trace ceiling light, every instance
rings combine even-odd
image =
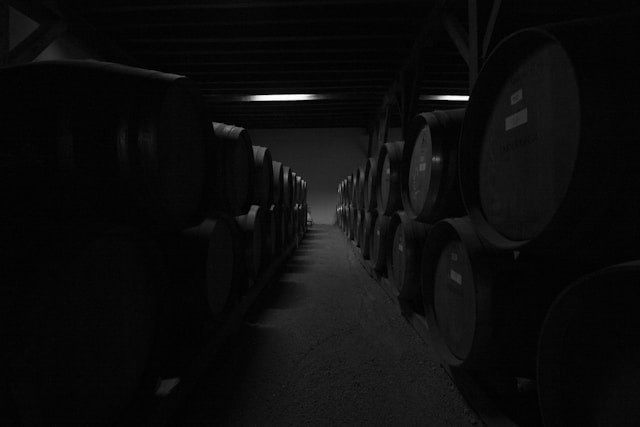
[[[267,95],[252,95],[244,96],[242,100],[246,102],[265,101],[300,101],[321,100],[326,98],[322,95],[314,94],[269,94]]]
[[[469,100],[469,96],[463,95],[421,95],[418,99],[425,101],[460,101],[464,102]]]

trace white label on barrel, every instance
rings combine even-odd
[[[398,250],[401,252],[403,252],[403,245],[401,244],[398,245]]]
[[[420,163],[419,167],[419,171],[422,172],[424,172],[426,169],[426,163]]]
[[[386,170],[386,174],[390,174],[390,168],[387,168]]]
[[[450,270],[450,278],[455,282],[460,285],[462,285],[462,276],[457,272],[453,270]]]
[[[527,113],[527,109],[525,108],[509,116],[505,120],[505,130],[508,131],[526,123],[527,123],[528,119]]]
[[[511,95],[510,102],[511,100],[511,105],[514,105],[519,102],[523,99],[523,93],[522,88]]]
[[[380,236],[380,230],[377,230],[376,234],[379,236]]]

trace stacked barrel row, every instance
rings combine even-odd
[[[638,39],[637,14],[554,24],[520,31],[501,42],[484,65],[464,114],[460,111],[440,111],[419,115],[404,142],[388,142],[359,171],[374,163],[377,169],[372,182],[377,191],[377,206],[359,205],[357,192],[371,184],[358,185],[358,171],[339,184],[338,224],[359,242],[364,257],[369,256],[375,268],[397,286],[399,297],[409,300],[427,319],[431,344],[448,365],[463,369],[536,379],[542,418],[547,425],[621,424],[634,417],[640,401],[630,378],[639,378],[640,318],[637,308],[640,277],[640,169],[635,164],[634,147],[638,140],[638,65],[627,61],[626,53],[637,50],[632,41]],[[357,240],[360,211],[378,217],[365,225],[363,240]],[[370,249],[363,248],[369,234]]]
[[[246,130],[209,121],[197,89],[185,77],[94,61],[42,62],[0,69],[1,107],[3,126],[0,149],[0,185],[4,198],[1,229],[0,334],[3,342],[0,389],[3,405],[0,424],[61,425],[125,424],[133,400],[167,392],[163,379],[183,376],[202,347],[204,339],[221,326],[251,285],[263,278],[268,265],[282,258],[305,231],[297,218],[306,207],[306,183],[288,167],[272,160],[268,148],[253,146]]]

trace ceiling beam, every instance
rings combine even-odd
[[[483,39],[482,48],[482,55],[483,61],[486,59],[489,53],[489,49],[493,33],[501,6],[501,0],[494,0],[492,4],[491,10],[485,31]]]
[[[31,62],[41,53],[54,41],[67,30],[66,22],[59,20],[48,22],[41,22],[39,27],[35,30],[9,52],[9,64],[17,64]]]
[[[467,32],[459,21],[452,15],[448,13],[444,13],[442,17],[443,25],[452,41],[463,59],[468,66],[470,62],[469,39]]]
[[[415,2],[415,0],[299,0],[294,2],[290,1],[239,1],[217,2],[183,2],[166,5],[157,4],[137,5],[130,5],[127,0],[124,5],[92,8],[95,13],[114,12],[124,12],[128,13],[135,12],[160,11],[201,10],[240,9],[271,9],[281,7],[290,9],[297,8],[306,8],[316,6],[321,7],[334,6],[343,7],[349,5],[360,5],[367,6],[373,4],[389,5],[396,6],[406,3],[410,4]]]
[[[175,37],[171,36],[163,37],[151,37],[128,38],[125,40],[127,45],[153,44],[162,45],[166,43],[178,44],[215,43],[226,43],[230,44],[245,43],[266,43],[295,42],[300,43],[317,41],[322,42],[334,41],[342,43],[352,41],[361,41],[368,42],[382,41],[390,43],[394,43],[400,40],[408,40],[408,36],[395,34],[362,34],[340,35],[297,35],[293,34],[284,36],[232,37],[234,36],[216,37]]]

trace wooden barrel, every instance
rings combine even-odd
[[[347,184],[346,187],[346,204],[351,205],[349,206],[353,205],[353,181],[354,179],[352,174],[346,177]]]
[[[282,234],[283,232],[282,228],[283,224],[282,210],[280,206],[276,205],[271,205],[269,209],[269,233],[267,237],[267,245],[271,260],[272,259],[277,258],[282,253],[283,247],[283,238]]]
[[[293,207],[297,204],[298,196],[298,174],[294,171],[292,169],[292,196],[291,203]]]
[[[363,208],[368,212],[372,212],[376,209],[377,205],[376,194],[377,190],[376,183],[376,160],[373,158],[368,158],[365,164],[364,168],[363,203],[364,204]]]
[[[273,201],[273,188],[274,178],[273,163],[269,149],[265,147],[256,146],[252,146],[253,152],[253,171],[252,196],[252,204],[269,208]]]
[[[461,127],[464,116],[464,108],[444,111],[436,111],[419,114],[413,121],[411,134],[414,139],[412,143],[413,150],[403,150],[403,163],[401,183],[401,191],[404,210],[409,217],[423,222],[432,223],[444,218],[462,216],[465,212],[459,187],[458,168],[458,149]]]
[[[246,214],[235,217],[236,223],[242,235],[244,250],[245,265],[249,273],[251,279],[255,280],[262,274],[265,260],[264,250],[265,250],[264,236],[265,232],[265,208],[253,204]]]
[[[282,207],[288,207],[292,206],[293,202],[294,195],[293,193],[294,189],[293,184],[294,183],[293,172],[289,166],[283,166],[283,188]]]
[[[302,177],[299,175],[296,176],[295,187],[295,200],[296,204],[302,204]]]
[[[435,224],[426,239],[422,260],[422,294],[426,318],[429,325],[432,344],[445,362],[452,366],[473,370],[493,371],[532,378],[535,374],[536,343],[545,312],[556,294],[570,279],[572,272],[553,260],[515,260],[511,252],[496,252],[484,246],[468,218],[444,219]]]
[[[301,203],[305,205],[307,205],[307,189],[308,185],[306,180],[303,180],[302,183],[302,192]]]
[[[295,237],[299,240],[301,233],[301,205],[297,204],[295,204],[293,208],[294,233]]]
[[[377,217],[375,222],[373,234],[371,241],[370,258],[375,270],[382,273],[386,273],[386,262],[387,252],[391,246],[389,241],[394,237],[389,235],[389,225],[391,220],[391,216],[384,215],[380,213]]]
[[[540,408],[544,425],[625,425],[639,416],[640,398],[637,392],[637,385],[640,380],[640,368],[637,363],[640,346],[637,338],[640,333],[640,317],[638,310],[640,262],[633,262],[609,267],[588,275],[575,282],[558,297],[547,314],[540,337],[537,360],[537,385]]]
[[[464,120],[460,148],[460,178],[464,202],[475,225],[484,240],[496,247],[530,252],[549,253],[594,265],[635,258],[639,255],[637,242],[640,235],[640,198],[640,169],[635,166],[632,152],[638,120],[637,109],[633,108],[640,94],[637,78],[640,67],[629,63],[627,53],[635,49],[634,41],[640,33],[635,13],[626,16],[581,20],[522,30],[500,43],[485,64],[473,90]]]
[[[374,231],[374,228],[377,217],[377,211],[365,211],[364,217],[363,234],[363,241],[361,247],[362,255],[364,259],[370,259],[371,249]]]
[[[355,241],[356,237],[357,223],[357,209],[351,204],[348,208],[348,235],[349,239]]]
[[[157,238],[163,255],[163,264],[167,273],[166,282],[158,289],[160,305],[160,316],[157,329],[157,336],[160,341],[154,351],[157,361],[157,370],[159,378],[172,378],[184,375],[204,344],[206,332],[214,329],[224,322],[243,289],[234,286],[234,272],[233,221],[222,218],[214,218],[206,220],[198,226],[173,234]]]
[[[354,177],[353,202],[357,209],[364,209],[364,194],[365,176],[364,167],[359,167],[354,173]]]
[[[285,240],[287,245],[293,243],[295,236],[294,221],[293,212],[294,210],[292,205],[287,207],[283,208],[284,221],[285,225]]]
[[[216,139],[212,144],[217,152],[217,164],[218,176],[215,185],[218,189],[215,194],[221,194],[223,198],[216,207],[222,206],[222,211],[235,215],[240,215],[248,210],[252,196],[252,184],[254,180],[254,173],[253,146],[248,131],[241,127],[220,123],[212,122],[213,129]]]
[[[279,206],[283,206],[284,188],[284,173],[283,164],[280,162],[272,161],[273,177],[273,186],[272,184],[273,192],[273,204]]]
[[[356,246],[362,249],[364,241],[364,209],[356,209],[356,221],[355,238]]]
[[[83,197],[96,199],[101,206],[99,210],[107,222],[118,221],[153,227],[158,230],[178,230],[198,223],[204,218],[206,177],[205,146],[211,134],[203,114],[202,100],[193,84],[182,76],[95,61],[54,61],[7,67],[0,70],[0,113],[3,118],[3,143],[0,148],[0,184],[5,206],[3,215],[6,219],[18,216],[25,219],[32,208],[40,209],[50,203],[60,203],[58,191],[75,186],[75,191]]]
[[[419,280],[421,272],[422,252],[427,235],[431,226],[413,220],[403,211],[398,211],[391,218],[388,231],[391,244],[386,256],[388,278],[398,289],[399,297],[409,301],[415,301],[420,293]]]
[[[157,313],[155,289],[165,276],[157,249],[147,234],[135,228],[115,226],[101,223],[85,224],[77,223],[41,236],[44,240],[34,243],[47,248],[38,258],[24,259],[21,265],[3,266],[0,308],[3,320],[0,330],[3,341],[3,374],[8,382],[19,419],[18,425],[111,425],[121,423],[123,413],[145,382],[156,327]],[[147,384],[149,393],[153,393],[153,384]]]
[[[402,201],[400,191],[400,187],[401,171],[404,141],[397,141],[395,142],[389,142],[380,147],[377,160],[376,167],[377,205],[384,215],[391,215],[397,210],[402,209]]]

